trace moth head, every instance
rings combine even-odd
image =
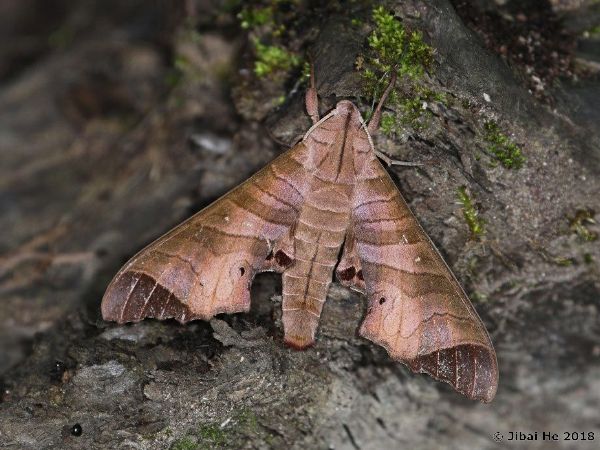
[[[362,128],[366,130],[366,126],[360,112],[355,104],[348,100],[343,100],[338,102],[334,111],[334,115],[339,117],[341,119],[341,123],[345,123],[349,128],[353,130],[358,131]]]
[[[355,105],[351,101],[347,100],[342,100],[336,104],[336,115],[344,116],[351,114],[356,116],[360,116],[360,113]]]
[[[343,100],[337,103],[334,114],[342,118],[350,116],[349,124],[351,129],[353,129],[358,139],[354,142],[353,146],[355,153],[355,166],[361,170],[367,167],[366,160],[372,158],[375,151],[372,139],[369,133],[367,125],[364,121],[360,112],[354,103],[347,100]]]

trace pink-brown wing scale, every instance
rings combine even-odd
[[[119,271],[107,289],[102,302],[103,319],[121,323],[139,321],[146,317],[162,319],[174,318],[181,322],[197,319],[208,319],[216,314],[248,311],[250,306],[250,286],[255,273],[267,270],[282,270],[292,263],[291,230],[297,219],[303,199],[303,189],[306,174],[304,163],[306,147],[301,143],[282,155],[252,177],[138,253]]]
[[[358,178],[354,193],[352,224],[354,242],[349,244],[349,253],[342,256],[342,262],[351,261],[338,269],[338,277],[357,288],[366,291],[369,309],[359,331],[362,336],[384,347],[393,358],[405,363],[414,371],[427,373],[439,380],[447,382],[469,398],[490,401],[495,395],[498,379],[496,356],[485,327],[454,276],[414,217],[392,180],[379,161],[373,158]],[[352,264],[357,258],[359,266]]]

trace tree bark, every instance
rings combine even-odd
[[[28,449],[63,448],[324,448],[347,449],[428,448],[497,448],[515,431],[540,432],[538,441],[526,442],[528,448],[545,448],[541,432],[559,433],[557,448],[585,447],[589,442],[566,442],[564,432],[592,432],[600,439],[597,411],[600,406],[600,292],[598,226],[585,218],[600,210],[600,82],[594,70],[600,41],[587,40],[584,53],[574,54],[588,67],[587,78],[548,90],[551,101],[531,94],[522,79],[467,26],[448,0],[392,2],[390,7],[409,29],[421,30],[434,51],[434,66],[424,81],[451,100],[425,105],[431,115],[426,127],[387,137],[379,134],[375,145],[399,159],[424,163],[420,168],[394,167],[391,172],[412,209],[466,289],[489,330],[498,354],[500,381],[497,398],[488,406],[465,400],[448,387],[390,360],[385,351],[356,335],[365,308],[363,297],[334,283],[324,309],[315,348],[300,352],[282,346],[279,275],[263,274],[253,281],[251,312],[183,325],[168,321],[118,326],[101,321],[99,306],[105,287],[121,265],[139,249],[255,172],[303,134],[310,122],[303,108],[303,88],[292,89],[295,80],[256,80],[251,74],[250,49],[233,13],[217,2],[197,0],[180,3],[108,2],[101,12],[89,0],[66,6],[52,39],[27,47],[17,66],[14,49],[0,49],[13,62],[9,69],[0,64],[0,252],[0,443],[2,448]],[[326,109],[339,98],[362,99],[361,79],[355,68],[356,56],[365,52],[371,11],[378,1],[348,13],[345,4],[318,15],[306,9],[288,32],[302,37],[315,63],[318,93]],[[485,137],[485,123],[491,120],[521,148],[527,162],[519,171],[493,164]],[[465,186],[485,223],[485,235],[473,239],[456,196],[459,187]],[[578,8],[559,12],[571,36],[589,25],[577,18],[599,14],[591,1]],[[26,28],[14,26],[12,37],[23,44]],[[276,109],[268,101],[284,91],[286,101]],[[14,6],[11,17],[26,13]],[[356,17],[367,25],[353,28]]]

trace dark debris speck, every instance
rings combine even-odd
[[[71,427],[71,435],[76,436],[78,436],[77,437],[82,435],[82,427],[78,422]]]

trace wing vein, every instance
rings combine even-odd
[[[142,276],[138,274],[137,278],[126,297],[125,301],[121,310],[120,317],[120,321],[124,321],[124,313],[127,306],[131,298],[131,296],[138,284]]]

